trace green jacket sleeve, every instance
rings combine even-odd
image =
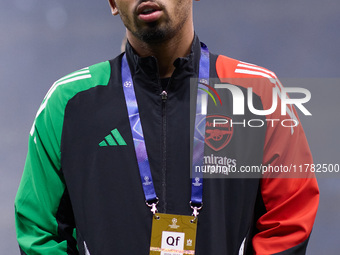
[[[71,99],[78,93],[99,85],[107,85],[110,77],[111,68],[109,62],[107,61],[77,71],[66,76],[55,82],[45,97],[39,109],[29,136],[29,142],[28,153],[25,166],[24,171],[15,202],[15,216],[17,237],[22,254],[51,254],[55,255],[64,254],[78,254],[75,238],[75,226],[72,208],[66,185],[62,173],[61,154],[61,141],[65,110],[68,102]]]
[[[62,232],[61,223],[57,218],[59,208],[65,199],[66,189],[61,171],[60,154],[60,144],[64,110],[60,101],[60,93],[54,91],[56,86],[54,85],[48,93],[39,109],[29,137],[28,153],[22,178],[15,201],[15,217],[17,237],[21,252],[23,254],[31,255],[36,254],[70,254],[68,251],[68,241]]]

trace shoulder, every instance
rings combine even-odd
[[[280,91],[282,89],[282,85],[274,72],[266,68],[253,64],[231,58],[222,55],[218,55],[216,61],[216,69],[217,75],[221,82],[228,83],[245,88],[252,88],[254,93],[260,95],[261,97],[265,95],[271,95],[272,88],[276,88]]]
[[[33,137],[36,130],[39,129],[39,133],[41,137],[47,137],[53,131],[58,142],[57,144],[60,144],[60,140],[62,129],[65,109],[68,101],[81,91],[84,91],[96,86],[108,84],[111,74],[111,69],[110,64],[108,61],[100,63],[76,71],[69,74],[56,81],[49,90],[43,100],[38,110],[33,124],[31,129],[30,134]]]
[[[62,97],[69,98],[73,96],[79,92],[86,90],[99,85],[106,86],[110,78],[111,70],[109,62],[105,61],[76,71],[69,74],[61,78],[55,82],[50,89],[45,97],[47,99],[54,94],[60,93]]]
[[[49,90],[44,98],[42,103],[38,111],[38,115],[48,106],[55,106],[64,107],[70,99],[80,92],[90,89],[97,86],[106,86],[109,81],[111,73],[111,69],[109,61],[105,61],[76,71],[69,74],[55,81]]]
[[[47,119],[55,124],[60,132],[63,121],[65,109],[68,102],[71,99],[80,92],[87,90],[100,85],[105,86],[108,84],[111,74],[111,69],[109,61],[105,61],[79,70],[71,73],[61,78],[55,82],[53,84],[45,96],[37,112],[30,134],[33,135],[36,126],[45,126]]]
[[[234,59],[226,56],[220,55],[218,55],[216,62],[216,70],[218,74],[219,77],[224,78],[231,77],[231,76],[235,77],[244,78],[256,78],[254,77],[262,78],[260,77],[271,79],[277,79],[277,78],[276,74],[272,71],[266,68],[253,64]]]

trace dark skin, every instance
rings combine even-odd
[[[173,62],[179,57],[184,57],[189,54],[194,35],[192,7],[192,0],[151,0],[147,1],[139,0],[109,0],[113,16],[120,15],[125,26],[127,38],[130,43],[139,56],[144,57],[149,56],[153,56],[157,58],[158,62],[159,73],[161,78],[170,77],[175,69]]]

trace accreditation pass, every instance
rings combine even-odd
[[[176,255],[195,254],[196,235],[197,227],[197,219],[193,222],[194,216],[188,216],[168,214],[157,213],[155,218],[153,217],[151,238],[150,251],[150,255]]]

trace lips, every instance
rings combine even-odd
[[[153,22],[158,20],[162,14],[162,9],[157,3],[151,2],[142,2],[137,8],[137,14],[139,19],[145,22]]]

